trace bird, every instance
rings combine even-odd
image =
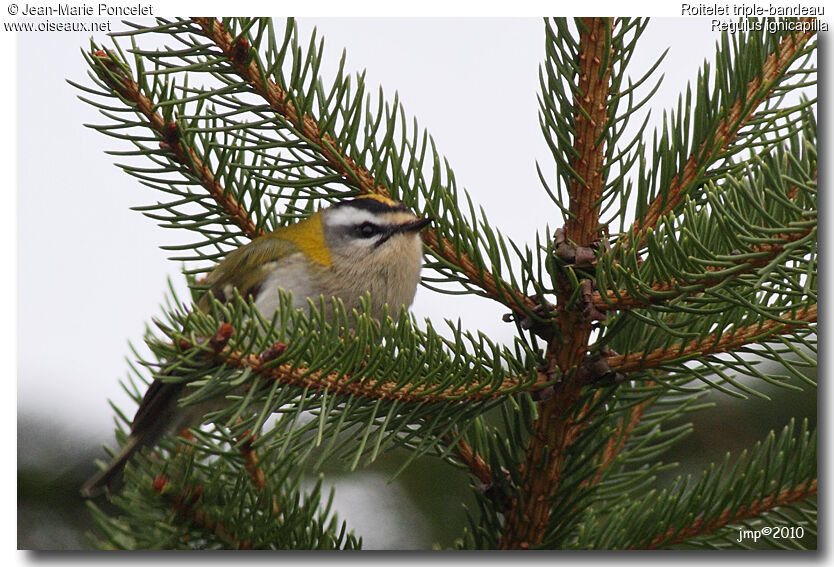
[[[210,310],[213,298],[221,302],[231,301],[236,293],[251,300],[256,309],[269,321],[282,304],[279,288],[292,293],[292,308],[307,308],[309,298],[336,298],[342,301],[347,309],[360,308],[362,299],[370,292],[370,315],[378,320],[386,313],[412,304],[420,278],[423,260],[423,247],[419,232],[435,219],[429,217],[421,218],[400,202],[380,195],[366,195],[344,200],[323,209],[298,222],[257,237],[229,253],[206,277],[204,286],[207,290],[197,302],[197,308],[205,312]],[[140,449],[153,446],[165,435],[199,424],[205,412],[202,405],[182,407],[178,403],[184,392],[185,384],[155,379],[148,388],[136,412],[125,444],[109,464],[86,482],[81,489],[82,496],[88,498],[116,490],[121,485],[124,467]]]

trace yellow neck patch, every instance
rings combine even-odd
[[[277,236],[291,242],[309,258],[318,263],[325,266],[329,266],[333,263],[325,240],[321,217],[321,213],[317,212],[308,218],[295,224],[283,228],[277,231]]]

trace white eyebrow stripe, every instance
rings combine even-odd
[[[341,207],[334,210],[328,214],[328,223],[332,226],[357,226],[365,222],[370,222],[374,224],[380,224],[381,220],[379,216],[365,210],[362,210],[351,207]]]

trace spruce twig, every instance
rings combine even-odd
[[[326,391],[332,394],[349,396],[371,400],[394,401],[404,403],[462,403],[493,399],[525,391],[536,391],[551,384],[551,379],[540,373],[538,381],[529,384],[515,377],[507,377],[498,385],[473,384],[441,389],[426,386],[365,378],[358,381],[348,373],[312,371],[308,368],[293,363],[271,364],[271,347],[260,354],[249,354],[227,348],[213,355],[216,364],[262,376],[268,380],[286,386],[301,387],[314,392]],[[190,350],[201,351],[202,345],[182,340],[178,344],[181,351],[186,352]],[[287,344],[279,343],[281,349],[287,349]]]
[[[171,151],[177,162],[188,168],[201,184],[241,230],[246,237],[253,238],[259,234],[247,210],[230,195],[218,182],[208,166],[203,163],[195,149],[187,145],[179,133],[179,126],[173,122],[166,122],[161,114],[155,110],[155,102],[142,93],[137,82],[126,73],[125,69],[117,65],[109,53],[101,50],[94,54],[102,67],[98,69],[100,78],[113,88],[120,96],[134,106],[147,120],[148,125],[157,133],[161,140],[160,144]]]
[[[761,74],[749,82],[745,91],[749,96],[744,100],[738,99],[727,111],[723,119],[715,128],[712,135],[686,163],[680,172],[674,176],[670,188],[653,199],[646,213],[635,219],[630,230],[626,232],[618,246],[627,247],[634,244],[640,246],[644,242],[646,230],[656,226],[660,218],[675,209],[682,199],[698,181],[702,172],[731,146],[739,132],[751,119],[759,105],[767,99],[774,83],[784,74],[804,45],[815,35],[816,31],[810,30],[797,34],[787,35],[782,41],[776,53],[770,54],[762,67]],[[814,18],[805,18],[800,21],[812,22]]]
[[[718,334],[712,334],[702,339],[692,341],[688,343],[659,348],[649,352],[638,352],[625,355],[614,355],[607,359],[608,365],[613,369],[624,373],[655,368],[673,362],[678,363],[695,357],[729,352],[751,344],[763,342],[776,335],[793,333],[800,329],[806,328],[808,324],[817,321],[817,306],[814,304],[791,313],[786,313],[778,320],[771,320],[731,329]]]
[[[671,528],[664,533],[659,535],[647,545],[637,549],[659,549],[666,548],[699,536],[712,533],[728,525],[737,524],[746,519],[759,517],[764,513],[776,508],[789,506],[817,495],[817,478],[755,500],[749,504],[732,510],[728,509],[723,510],[717,518],[706,521],[702,518],[696,518],[690,525],[680,528]]]

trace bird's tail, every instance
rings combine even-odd
[[[154,379],[146,392],[131,425],[131,433],[122,449],[109,465],[84,484],[81,490],[82,497],[88,498],[100,494],[105,490],[112,493],[120,487],[125,465],[140,448],[154,445],[168,432],[188,425],[193,412],[180,410],[176,406],[185,383],[169,383]]]
[[[130,435],[125,445],[116,457],[110,462],[106,468],[100,471],[86,482],[81,489],[81,495],[85,498],[89,498],[97,496],[105,491],[112,492],[119,488],[121,484],[124,470],[126,464],[133,456],[135,452],[145,445],[145,443],[140,443],[140,437],[137,435]]]

